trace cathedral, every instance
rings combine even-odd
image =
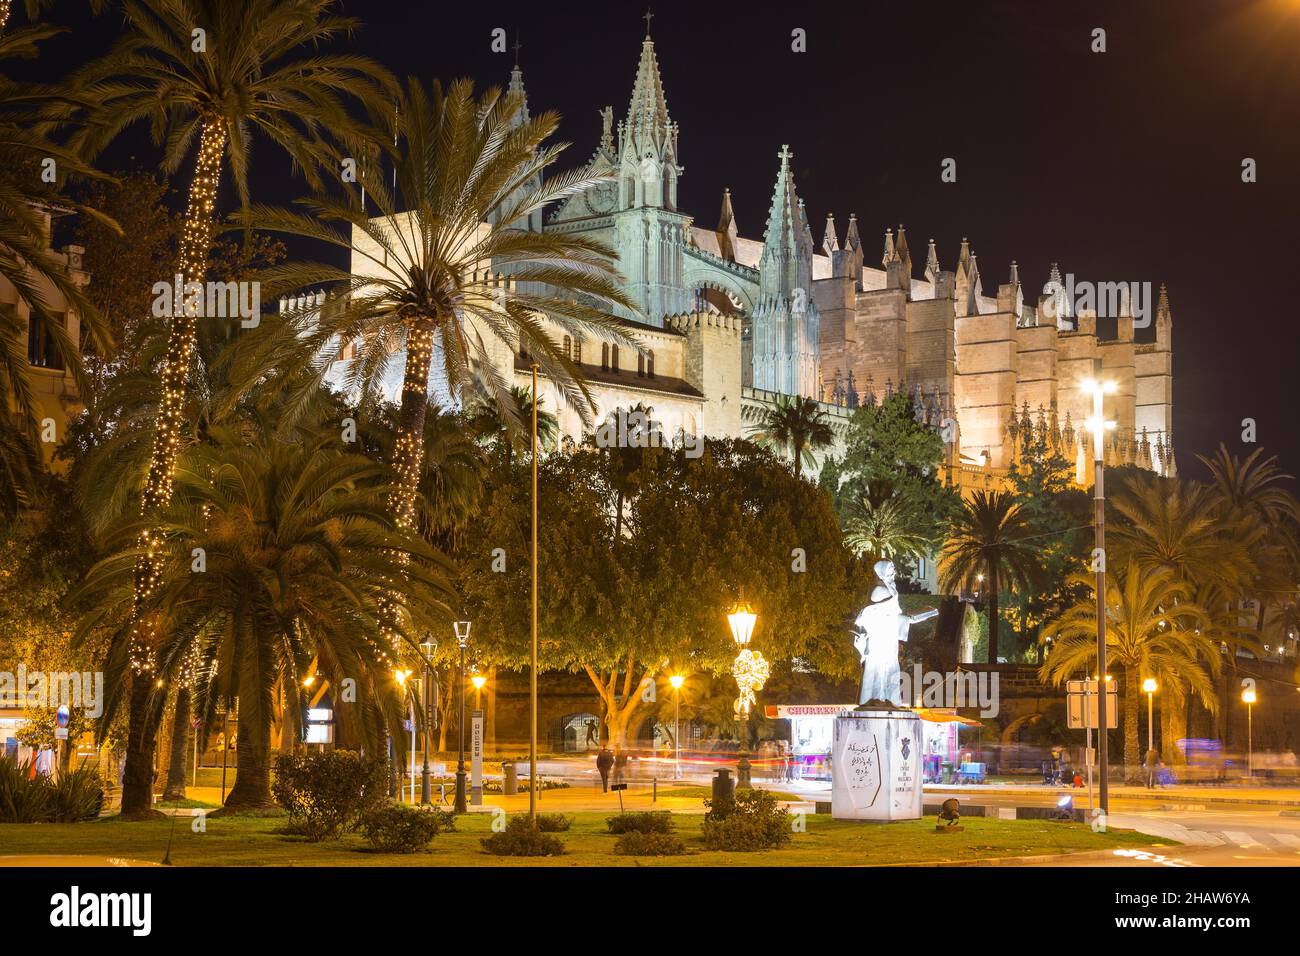
[[[664,436],[746,437],[781,396],[802,396],[818,401],[841,441],[854,408],[905,389],[919,418],[943,430],[949,441],[945,477],[963,488],[996,486],[1032,428],[1076,463],[1079,484],[1091,483],[1091,439],[1082,426],[1091,413],[1091,396],[1078,386],[1084,378],[1103,377],[1117,384],[1105,410],[1117,426],[1106,433],[1106,460],[1172,474],[1172,319],[1164,287],[1139,343],[1127,297],[1103,319],[1092,308],[1073,308],[1055,264],[1041,295],[1025,294],[1014,261],[1005,282],[986,292],[974,249],[964,239],[950,269],[944,267],[933,239],[925,246],[919,278],[905,227],[884,229],[878,261],[867,252],[855,214],[841,225],[828,214],[818,245],[791,169],[792,149],[785,144],[773,153],[774,185],[762,239],[742,236],[726,189],[716,227],[701,226],[678,205],[680,129],[671,117],[652,37],[645,36],[626,112],[618,118],[612,105],[602,110],[598,143],[586,166],[604,181],[519,224],[528,229],[585,234],[613,248],[630,297],[641,314],[621,316],[637,350],[598,340],[560,343],[589,381],[598,422],[620,409],[647,408]],[[565,402],[553,382],[539,385],[544,407],[558,416],[564,441],[581,441],[592,424]],[[530,367],[517,348],[489,346],[493,363],[523,386],[530,384]],[[516,62],[508,87],[527,101],[522,72]],[[353,254],[353,272],[365,273],[365,255]]]

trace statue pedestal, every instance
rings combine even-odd
[[[921,818],[923,814],[921,762],[922,724],[920,717],[910,710],[880,707],[851,711],[835,718],[832,751],[832,817],[838,819],[890,821]]]

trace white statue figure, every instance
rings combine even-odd
[[[908,640],[910,626],[939,615],[937,608],[908,616],[902,610],[895,581],[896,572],[892,561],[880,560],[873,567],[882,584],[876,586],[872,593],[872,603],[863,608],[855,622],[858,632],[853,644],[861,656],[863,667],[859,705],[874,699],[890,701],[897,706],[902,706],[899,661],[899,642]]]

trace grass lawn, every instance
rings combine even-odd
[[[483,854],[478,840],[490,832],[491,816],[473,813],[457,819],[457,832],[437,836],[428,852],[410,855],[374,853],[360,835],[348,835],[338,841],[314,844],[274,832],[285,824],[283,818],[207,819],[205,833],[193,833],[189,816],[176,818],[171,856],[174,864],[185,866],[316,866],[674,866],[842,866],[940,862],[1164,844],[1170,842],[1129,831],[1092,832],[1087,825],[1040,821],[967,818],[961,833],[935,834],[933,818],[890,824],[857,823],[813,815],[806,816],[806,832],[796,832],[786,849],[749,853],[714,852],[703,849],[699,814],[675,814],[676,826],[689,851],[685,857],[635,858],[613,855],[615,837],[606,833],[605,813],[580,812],[569,832],[559,834],[569,853],[559,858],[510,858]],[[0,855],[65,854],[124,857],[148,861],[161,861],[172,824],[170,819],[128,823],[112,818],[73,825],[0,825]]]

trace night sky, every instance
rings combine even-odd
[[[760,239],[783,142],[793,149],[796,181],[820,245],[825,214],[833,211],[842,232],[851,211],[857,213],[869,264],[877,265],[885,227],[906,224],[918,276],[932,236],[944,268],[953,268],[962,236],[971,239],[987,294],[994,294],[1015,258],[1031,302],[1054,260],[1083,280],[1167,282],[1174,316],[1175,442],[1183,475],[1202,477],[1195,453],[1208,453],[1221,441],[1242,454],[1241,419],[1255,418],[1260,440],[1292,474],[1300,471],[1300,431],[1293,422],[1297,357],[1298,158],[1300,154],[1300,0],[1130,0],[883,3],[697,3],[655,2],[652,28],[671,117],[680,125],[680,205],[703,225],[715,225],[723,187],[731,187],[741,234]],[[599,108],[612,103],[618,120],[626,113],[645,27],[642,5],[619,3],[430,3],[370,0],[343,5],[367,24],[353,45],[402,76],[473,77],[481,84],[505,84],[515,54],[491,52],[491,31],[498,26],[522,42],[521,62],[531,110],[556,109],[564,116],[565,166],[587,160],[600,136]],[[115,13],[91,19],[83,3],[59,0],[45,18],[75,29],[47,45],[40,62],[12,73],[54,80],[110,43],[120,23]],[[285,202],[302,192],[285,159],[268,148],[253,164],[255,199]],[[153,164],[157,158],[142,134],[115,147],[102,161],[108,169]],[[1243,184],[1240,164],[1248,156],[1258,163],[1258,183]],[[957,183],[939,181],[944,157],[957,159]],[[791,52],[793,29],[807,30],[807,53]],[[1095,27],[1105,28],[1107,53],[1090,52]]]

